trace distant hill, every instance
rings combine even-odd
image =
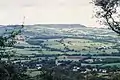
[[[53,28],[80,28],[80,27],[86,27],[87,26],[81,25],[81,24],[36,24],[35,26],[43,26],[43,27],[53,27]],[[34,25],[33,25],[34,26]]]
[[[39,26],[45,27],[58,28],[75,28],[86,27],[86,26],[79,24],[36,24],[32,25],[24,25],[28,27]],[[0,29],[1,27],[4,28],[8,27],[11,28],[9,27],[14,28],[21,27],[21,25],[0,25]]]

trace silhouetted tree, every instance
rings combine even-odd
[[[119,34],[120,34],[120,14],[119,10],[120,4],[120,0],[92,0],[92,3],[96,6],[95,9],[96,14],[95,17],[99,18],[100,22],[101,22],[107,25],[115,32]]]

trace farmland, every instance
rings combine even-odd
[[[54,27],[40,26],[36,25],[38,26],[26,26],[23,31],[21,35],[24,37],[25,37],[25,41],[21,41],[17,44],[16,44],[18,52],[21,54],[30,54],[34,53],[39,54],[105,54],[118,53],[119,51],[119,45],[116,43],[119,43],[119,36],[110,30],[106,29],[93,28],[83,27],[72,28]],[[23,47],[25,48],[21,49],[19,49]],[[36,46],[38,47],[35,47]]]
[[[13,51],[11,56],[10,59],[12,62],[17,64],[22,67],[25,67],[26,71],[28,72],[24,73],[31,76],[35,76],[39,74],[40,74],[39,68],[40,69],[53,69],[58,70],[58,69],[62,70],[66,69],[67,71],[74,72],[78,71],[82,74],[90,72],[91,73],[94,71],[102,75],[107,74],[114,71],[116,72],[120,70],[120,53],[119,55],[120,50],[119,43],[120,43],[120,39],[119,35],[116,34],[110,30],[106,28],[96,28],[81,26],[82,25],[75,27],[68,27],[68,25],[61,27],[57,25],[50,25],[52,26],[44,25],[26,25],[22,30],[21,34],[17,35],[15,39],[17,43],[11,48],[9,50]],[[9,60],[5,57],[6,55],[0,60],[6,61]],[[9,31],[15,28],[11,27],[6,27]],[[4,30],[1,31],[5,31],[4,29],[5,27],[0,28]]]

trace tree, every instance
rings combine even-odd
[[[21,25],[20,25],[19,29],[18,26],[12,26],[18,28],[16,29],[12,29],[14,30],[10,31],[6,29],[4,33],[0,35],[0,80],[17,80],[15,79],[20,80],[27,80],[23,78],[27,77],[27,75],[22,74],[22,72],[20,71],[23,71],[19,68],[20,67],[12,63],[10,59],[11,57],[12,56],[13,56],[14,51],[12,50],[14,47],[14,45],[16,42],[15,38],[19,33],[20,35],[22,28],[25,26]],[[5,62],[1,60],[3,58],[8,58],[8,60],[9,61]],[[21,77],[24,76],[26,77]]]
[[[120,8],[119,10],[120,4],[120,0],[92,0],[92,2],[95,6],[95,10],[96,14],[95,17],[99,18],[100,22],[104,23],[104,24],[109,26],[113,31],[119,34],[120,34],[120,13],[119,12]]]

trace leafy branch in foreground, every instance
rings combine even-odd
[[[6,56],[8,57],[8,61],[9,60],[11,52],[12,53],[14,53],[13,49],[12,51],[14,45],[16,42],[15,37],[20,34],[22,29],[24,26],[23,25],[18,29],[14,29],[11,31],[10,31],[6,29],[4,33],[1,35],[0,36],[0,59],[5,57]],[[16,25],[15,27],[17,27]]]
[[[120,5],[120,0],[92,0],[92,2],[95,6],[95,10],[96,14],[95,17],[99,18],[100,22],[102,22],[109,26],[112,30],[118,34],[120,34],[120,7],[119,9]]]
[[[11,56],[15,56],[12,54],[15,53],[13,49],[14,49],[14,44],[16,43],[16,39],[15,39],[17,35],[19,35],[20,34],[22,29],[24,26],[23,25],[19,27],[20,26],[17,26],[13,27],[18,29],[7,30],[7,29],[3,32],[4,33],[0,35],[0,76],[0,80],[28,80],[26,79],[30,76],[28,76],[22,73],[22,71],[19,65],[12,63],[11,59],[10,61]],[[3,60],[1,60],[3,58],[8,58],[7,62],[6,62]],[[24,77],[28,77],[26,78]]]

